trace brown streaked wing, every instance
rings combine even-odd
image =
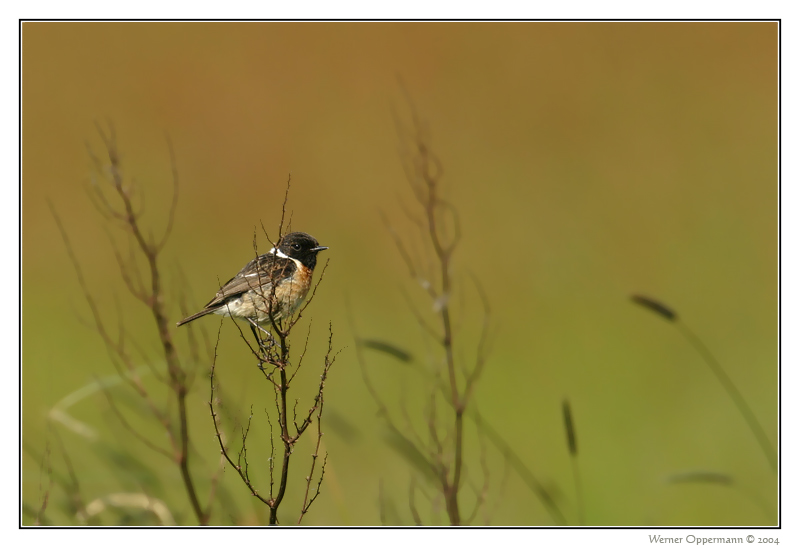
[[[223,285],[212,300],[204,308],[213,307],[229,299],[261,286],[265,294],[269,293],[271,281],[291,276],[296,268],[294,261],[278,257],[271,254],[265,254],[249,262],[238,274]]]

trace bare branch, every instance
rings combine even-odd
[[[476,352],[475,364],[467,379],[464,392],[463,403],[466,407],[473,394],[475,384],[482,372],[487,359],[486,350],[486,344],[488,336],[490,311],[489,301],[482,286],[477,278],[472,275],[472,278],[481,301],[483,309],[481,331]]]
[[[265,504],[269,504],[269,500],[261,496],[250,481],[248,476],[239,464],[234,462],[229,454],[220,429],[218,414],[214,405],[215,401],[218,401],[215,392],[215,371],[218,354],[219,337],[221,330],[221,325],[220,325],[214,350],[210,373],[210,396],[209,405],[217,439],[220,447],[221,454],[236,471],[251,493]]]
[[[169,152],[173,186],[173,195],[167,219],[167,226],[163,235],[159,243],[154,246],[155,252],[158,253],[164,248],[172,232],[178,202],[179,190],[179,176],[177,168],[177,163],[172,142],[168,134],[166,138]]]
[[[110,393],[107,388],[100,379],[95,378],[95,381],[104,394],[111,409],[125,429],[145,445],[157,453],[163,455],[171,460],[174,458],[174,454],[154,444],[145,436],[133,428],[117,407],[113,400]],[[170,439],[174,446],[174,440]],[[173,450],[177,449],[173,447]]]
[[[317,411],[317,437],[315,449],[312,457],[312,461],[310,471],[307,477],[305,494],[300,516],[298,520],[299,525],[310,507],[320,494],[321,486],[325,471],[328,456],[326,452],[322,465],[320,475],[318,479],[314,495],[309,500],[309,493],[311,482],[313,477],[321,443],[323,434],[322,429],[322,415],[324,403],[323,393],[324,389],[324,381],[327,375],[329,369],[335,359],[335,355],[330,361],[328,357],[332,351],[332,326],[328,325],[330,334],[329,338],[328,353],[326,354],[325,365],[318,393],[318,399],[316,403]],[[301,434],[298,430],[298,436]]]

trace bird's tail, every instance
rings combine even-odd
[[[213,313],[218,309],[215,308],[206,308],[197,313],[187,317],[177,323],[178,327],[182,325],[186,324],[194,320],[204,316],[208,314]]]

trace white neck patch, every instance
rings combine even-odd
[[[268,253],[271,254],[275,255],[278,257],[286,259],[290,259],[290,257],[285,254],[281,251],[273,246]]]

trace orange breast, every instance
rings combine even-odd
[[[275,292],[275,296],[281,311],[281,317],[285,318],[295,312],[302,303],[307,294],[311,284],[313,272],[305,266],[299,265],[295,271],[291,279],[284,280],[278,287]]]

